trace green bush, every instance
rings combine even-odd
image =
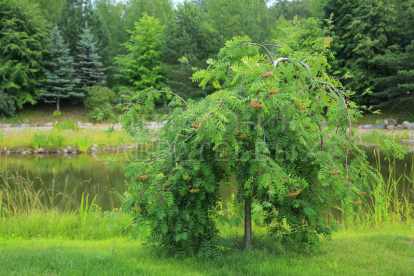
[[[84,103],[85,106],[88,111],[88,116],[91,121],[96,121],[95,115],[96,117],[100,112],[99,110],[105,109],[114,102],[116,95],[111,89],[105,87],[97,86],[93,86],[86,89],[87,97]]]
[[[1,117],[5,116],[10,117],[14,116],[16,109],[15,104],[14,97],[9,94],[5,93],[4,91],[0,89],[0,117]]]

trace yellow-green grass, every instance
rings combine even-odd
[[[102,241],[87,241],[55,239],[42,239],[22,240],[16,239],[0,240],[0,275],[158,275],[256,275],[402,275],[412,275],[413,271],[414,249],[414,231],[407,225],[401,225],[373,230],[367,229],[359,231],[343,231],[335,233],[331,241],[324,240],[323,245],[317,253],[309,254],[294,252],[268,240],[268,244],[264,247],[257,247],[248,252],[235,249],[225,252],[222,257],[216,259],[194,258],[181,259],[160,257],[158,251],[137,241],[122,239],[117,241],[113,250],[111,250],[114,240],[110,239]]]
[[[55,130],[51,131],[33,131],[13,132],[6,134],[2,134],[0,138],[0,148],[17,148],[36,149],[44,147],[53,148],[58,148],[64,146],[68,146],[77,147],[79,150],[84,151],[92,147],[95,142],[101,147],[115,147],[122,144],[127,145],[133,145],[135,140],[122,131],[115,132],[108,134],[104,130],[90,129],[83,129],[78,131],[59,131]]]

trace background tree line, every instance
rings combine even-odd
[[[16,107],[21,108],[26,104],[34,104],[40,101],[56,101],[61,98],[76,102],[84,101],[90,96],[85,88],[98,84],[112,89],[94,90],[94,98],[104,98],[113,101],[121,101],[120,94],[132,94],[139,89],[169,87],[186,98],[203,97],[212,90],[208,86],[203,90],[190,78],[195,68],[205,68],[211,59],[216,57],[220,48],[232,37],[248,35],[255,42],[266,44],[282,44],[293,28],[299,28],[295,39],[289,39],[289,48],[306,47],[306,43],[321,37],[329,37],[334,40],[324,53],[333,61],[329,73],[337,78],[358,97],[356,101],[362,104],[391,108],[412,107],[414,88],[414,36],[414,0],[368,0],[364,1],[314,0],[290,1],[246,0],[195,0],[177,4],[170,0],[131,0],[127,1],[105,0],[4,0],[0,4],[0,110],[10,110]]]

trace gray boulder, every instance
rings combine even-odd
[[[379,123],[381,124],[376,124],[375,127],[375,129],[385,129],[386,127],[385,123]]]
[[[30,125],[28,124],[22,124],[21,127],[30,127]]]
[[[398,125],[398,121],[394,119],[390,119],[388,122],[388,125],[394,125],[394,126]]]
[[[70,153],[74,152],[73,151],[73,148],[70,146],[67,147],[67,152]]]
[[[407,125],[411,123],[407,121],[405,121],[401,124],[404,125],[408,126]]]
[[[376,126],[373,124],[366,124],[368,125],[364,125],[365,130],[366,129],[373,128]]]
[[[16,123],[12,126],[15,127],[20,127],[20,125]]]
[[[387,119],[386,119],[382,122],[386,125],[390,124],[389,123]]]

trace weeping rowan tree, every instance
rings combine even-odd
[[[252,43],[248,37],[237,37],[227,43],[220,51],[217,60],[210,59],[206,70],[197,71],[192,78],[203,87],[210,82],[217,91],[200,101],[185,101],[170,91],[142,91],[133,97],[130,105],[124,108],[125,113],[122,117],[124,126],[133,136],[146,130],[139,114],[154,111],[154,100],[164,92],[173,97],[171,104],[176,106],[162,130],[162,142],[148,160],[135,159],[125,167],[126,176],[131,180],[123,207],[136,216],[137,231],[147,229],[150,234],[150,240],[163,246],[166,254],[201,254],[213,256],[224,248],[216,222],[221,218],[218,214],[220,184],[234,174],[238,183],[238,199],[244,203],[245,249],[252,247],[252,217],[262,219],[274,233],[289,234],[288,239],[299,247],[311,250],[318,244],[318,235],[330,236],[333,223],[329,218],[329,207],[335,205],[336,200],[342,201],[348,214],[352,213],[361,202],[360,191],[367,189],[366,184],[377,180],[375,173],[368,165],[365,154],[351,142],[350,124],[355,116],[360,116],[356,106],[348,97],[348,92],[342,90],[340,84],[325,73],[328,65],[324,52],[332,40],[323,38],[316,41],[311,52],[290,51],[287,46],[274,48],[275,55],[263,45]]]

